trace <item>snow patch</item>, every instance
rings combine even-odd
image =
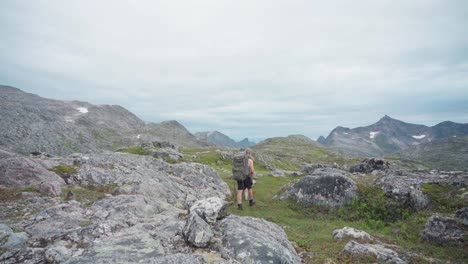
[[[347,135],[350,133],[345,132],[342,134]]]
[[[370,139],[374,139],[377,134],[381,132],[370,132],[370,137],[369,135]]]
[[[456,138],[458,136],[454,135],[453,138]]]
[[[207,135],[209,137],[214,134],[214,131],[210,131]]]
[[[65,121],[68,122],[75,122],[73,120],[69,118],[65,118]]]
[[[137,139],[140,139],[141,137],[141,135],[139,133],[137,136]]]
[[[426,135],[424,134],[420,135],[411,136],[414,138],[417,139],[422,139],[426,137]]]
[[[78,107],[80,108],[76,108],[79,112],[84,114],[89,112],[87,108],[83,107]]]

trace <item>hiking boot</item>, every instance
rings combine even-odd
[[[238,210],[241,210],[242,212],[243,208],[242,204],[238,204]]]
[[[253,199],[252,199],[250,200],[249,201],[249,206],[254,206],[256,203],[257,202]]]

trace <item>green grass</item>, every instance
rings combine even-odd
[[[52,168],[53,169],[51,170],[60,175],[69,175],[77,173],[76,167],[71,165],[60,165]]]
[[[134,146],[136,147],[131,147],[124,149],[118,151],[120,152],[133,154],[140,155],[149,155],[148,150],[140,146]]]
[[[448,186],[443,185],[423,184],[422,188],[422,192],[428,196],[430,200],[430,210],[445,213],[452,213],[456,210],[468,206],[467,201],[459,197],[465,190],[458,186],[446,185]]]
[[[244,211],[238,211],[234,205],[229,208],[230,213],[238,215],[262,218],[275,223],[283,228],[291,241],[295,243],[297,249],[310,251],[316,254],[309,263],[324,263],[329,260],[339,263],[379,263],[374,258],[368,258],[356,260],[340,254],[346,243],[333,240],[332,235],[333,230],[349,226],[365,231],[387,243],[395,244],[408,251],[418,253],[422,256],[467,263],[466,248],[434,245],[423,242],[420,238],[420,234],[427,220],[435,212],[430,209],[415,213],[400,207],[392,201],[386,198],[381,190],[371,186],[377,176],[365,175],[355,178],[361,198],[343,209],[337,211],[324,209],[319,207],[303,208],[292,201],[278,201],[271,199],[277,194],[281,187],[300,177],[275,178],[266,176],[255,178],[254,194],[257,204],[253,207],[249,207],[245,202]],[[229,186],[234,195],[229,199],[235,203],[236,183],[231,178],[231,160],[225,158],[213,148],[205,149],[184,149],[185,161],[199,162],[211,166],[217,170],[221,177]],[[431,192],[433,197],[443,196],[437,200],[440,205],[448,204],[448,211],[460,206],[457,201],[453,206],[444,197],[445,189],[431,186],[431,191],[425,186],[425,192]],[[267,175],[268,172],[263,164],[257,160],[255,163],[257,174]],[[410,263],[428,263],[423,258],[412,258]],[[348,160],[342,160],[346,162],[355,162]]]

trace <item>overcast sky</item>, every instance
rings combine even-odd
[[[338,125],[350,127],[370,125],[386,114],[407,122],[431,125],[447,120],[468,124],[468,1],[435,0],[299,1],[248,0],[176,1],[62,1],[16,1],[2,0],[0,6],[0,82],[48,98],[88,101],[95,104],[120,104],[146,121],[178,120],[192,132],[218,130],[238,140],[247,137],[255,140],[292,134],[303,134],[315,139],[320,135],[326,135]]]

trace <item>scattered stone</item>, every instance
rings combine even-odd
[[[304,164],[304,165],[301,172],[304,174],[309,175],[313,173],[316,169],[325,167],[324,165],[318,164]]]
[[[349,241],[346,245],[342,252],[344,252],[358,258],[363,257],[370,256],[378,258],[378,259],[387,263],[402,264],[408,263],[405,258],[396,252],[381,245],[377,244],[362,244],[355,241]]]
[[[456,219],[447,217],[435,216],[431,216],[426,223],[425,227],[421,234],[422,239],[431,242],[439,244],[443,244],[451,242],[463,244],[464,238],[465,233],[463,229],[462,224],[459,224]]]
[[[270,176],[277,178],[278,177],[284,177],[285,175],[284,171],[279,169],[276,169],[270,172]]]
[[[372,238],[367,232],[352,228],[353,227],[345,227],[341,229],[334,230],[332,235],[335,240],[340,240],[338,241],[350,239],[356,240],[363,243],[367,243],[373,240]]]
[[[321,168],[315,170],[313,174],[309,176],[306,176],[282,188],[279,195],[276,196],[275,199],[282,200],[292,199],[305,206],[319,205],[331,208],[335,208],[345,204],[357,197],[356,189],[356,185],[347,172],[338,169],[330,168]]]
[[[187,242],[191,244],[196,247],[207,247],[214,235],[213,231],[211,229],[210,225],[203,220],[197,213],[192,213],[189,218],[183,231],[184,236]]]

